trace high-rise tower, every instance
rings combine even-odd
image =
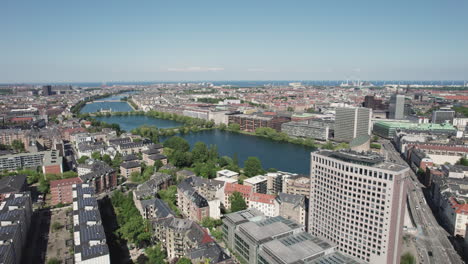
[[[331,240],[338,245],[340,251],[370,263],[399,263],[404,218],[406,195],[406,187],[405,178],[409,171],[408,167],[386,162],[381,155],[370,153],[359,153],[348,150],[336,151],[321,150],[311,154],[311,186],[309,212],[309,223],[308,230],[313,235]]]
[[[349,108],[336,108],[335,127],[335,140],[340,141],[347,142],[351,142],[354,138],[365,135],[370,135],[371,131],[371,123],[372,109],[368,108],[359,107]]]

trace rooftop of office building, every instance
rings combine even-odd
[[[296,230],[302,229],[301,225],[291,220],[285,218],[281,216],[277,216],[275,217],[267,218],[263,217],[255,218],[250,218],[250,221],[239,225],[239,230],[252,240],[258,242],[256,243],[261,244],[273,239],[275,237],[282,234]]]
[[[385,158],[377,153],[373,152],[356,152],[348,149],[346,150],[331,151],[329,150],[321,150],[317,152],[320,155],[337,159],[346,162],[361,165],[373,167],[397,172],[407,169],[407,166],[404,166],[389,162],[385,161]]]
[[[283,238],[273,240],[266,243],[262,245],[262,250],[271,254],[280,259],[284,263],[296,263],[301,260],[303,261],[310,258],[315,257],[322,255],[324,251],[328,250],[334,247],[336,247],[326,241],[320,238],[313,236],[306,232],[301,232],[301,233],[290,235]]]
[[[387,128],[411,129],[424,130],[457,130],[452,125],[444,123],[443,124],[425,123],[421,123],[399,122],[383,121],[379,121],[374,124],[380,126]]]

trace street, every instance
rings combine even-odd
[[[418,253],[418,259],[420,259],[420,263],[463,263],[462,259],[455,250],[448,238],[450,236],[447,231],[442,228],[438,223],[430,208],[425,200],[422,188],[423,186],[418,180],[414,172],[410,168],[410,175],[408,183],[408,198],[407,206],[409,206],[409,211],[416,226],[418,231],[415,242]],[[388,141],[381,143],[384,150],[390,160],[398,164],[407,165],[393,145]]]

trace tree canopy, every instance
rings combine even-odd
[[[247,205],[241,193],[237,192],[233,192],[233,194],[229,197],[229,201],[231,204],[231,212],[235,212],[239,211],[244,210],[247,208]]]
[[[165,258],[166,260],[166,255],[164,250],[162,250],[161,245],[162,244],[158,244],[152,247],[149,247],[145,249],[145,253],[148,258],[147,264],[162,264],[166,263]]]
[[[174,136],[164,141],[164,147],[167,147],[172,149],[175,151],[177,151],[186,152],[190,150],[190,146],[188,142],[184,139],[178,136]]]
[[[117,230],[117,234],[124,239],[139,246],[145,244],[149,242],[151,238],[151,232],[149,232],[149,228],[147,223],[143,219],[134,204],[132,194],[131,192],[127,195],[119,191],[115,191],[111,197],[111,201],[116,215],[119,226]]]
[[[264,171],[262,167],[261,162],[257,157],[248,157],[248,158],[244,163],[244,174],[249,177],[250,177],[262,174],[264,173]]]

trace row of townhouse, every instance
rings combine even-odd
[[[94,195],[94,188],[88,184],[75,184],[72,186],[73,198],[73,230],[74,252],[74,263],[79,264],[110,264],[109,249],[107,245],[105,232],[102,223],[97,201]]]

